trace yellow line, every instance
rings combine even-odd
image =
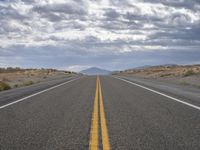
[[[89,149],[92,150],[98,150],[98,87],[99,89],[98,82],[98,78],[96,81],[96,90],[95,94],[94,105],[92,117],[91,129],[90,134],[90,138]]]
[[[105,115],[103,101],[101,87],[101,85],[99,77],[98,76],[99,84],[99,90],[100,106],[100,116],[101,126],[102,142],[103,146],[103,150],[110,150],[110,145],[109,141],[108,132],[107,128]]]
[[[103,98],[101,89],[101,85],[99,77],[97,75],[96,84],[96,89],[94,102],[94,106],[93,110],[92,119],[90,135],[89,150],[98,150],[99,148],[99,144],[98,126],[99,123],[98,118],[99,120],[98,116],[99,110],[98,111],[99,104],[98,104],[100,100],[100,118],[101,130],[102,140],[103,150],[110,150],[110,146],[108,134],[107,128],[105,115],[103,102]]]

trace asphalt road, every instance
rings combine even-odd
[[[0,93],[0,106],[16,100],[32,94],[38,92],[39,92],[53,86],[63,83],[75,78],[80,77],[80,75],[72,75],[74,76],[63,78],[54,79],[52,80],[43,82],[31,85],[32,86],[27,86],[16,88],[10,90],[2,91]]]
[[[195,108],[183,103],[171,99],[167,97],[112,77],[106,76],[101,76],[99,81],[96,76],[85,76],[47,90],[7,106],[1,107],[17,100],[14,96],[4,103],[0,104],[0,150],[59,150],[83,150],[92,149],[135,150],[196,150],[200,150],[200,109],[199,111],[200,102],[195,101]],[[178,97],[181,101],[183,100]]]

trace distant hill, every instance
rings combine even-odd
[[[152,67],[153,66],[147,65],[143,66],[133,68],[135,69],[144,69]]]
[[[107,75],[111,73],[110,71],[98,68],[94,67],[93,67],[80,71],[80,73],[88,75]]]
[[[170,67],[175,67],[180,65],[174,64],[164,64],[159,66]]]
[[[155,66],[151,65],[146,65],[133,68],[129,69],[126,70],[133,70],[140,69],[138,70],[142,69],[145,69],[159,67],[175,67],[179,65],[176,64],[164,64],[160,65],[153,65]]]

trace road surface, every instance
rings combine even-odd
[[[180,97],[153,90],[133,83],[129,81],[119,79],[109,76],[82,76],[67,81],[61,84],[43,89],[20,98],[16,98],[12,94],[8,100],[0,104],[0,150],[7,150],[66,150],[104,149],[107,150],[111,149],[116,150],[165,150],[200,150],[200,101],[193,104],[192,101],[186,101]]]

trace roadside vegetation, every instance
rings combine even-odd
[[[34,82],[32,81],[28,81],[23,84],[24,86],[28,86],[34,84]]]
[[[196,75],[198,73],[192,70],[188,70],[184,75],[184,77],[193,76],[191,75]]]
[[[67,78],[76,74],[77,73],[69,71],[63,70],[59,70],[48,68],[43,68],[39,69],[29,68],[28,69],[16,67],[8,67],[6,68],[0,68],[0,91],[7,90],[12,88],[16,88],[26,86],[28,86],[45,81],[48,81],[56,79]]]
[[[200,64],[194,65],[172,65],[168,64],[170,65],[152,66],[144,67],[133,69],[135,68],[122,71],[114,72],[115,75],[132,76],[134,77],[148,79],[153,80],[157,80],[170,83],[177,84],[185,86],[191,86],[195,87],[200,88]]]
[[[172,75],[174,74],[168,73],[166,74],[161,74],[160,77],[167,77]]]
[[[8,90],[11,89],[10,85],[2,81],[0,81],[0,91]]]

